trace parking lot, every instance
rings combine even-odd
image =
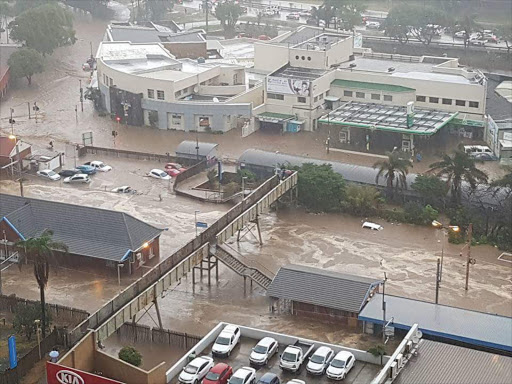
[[[242,336],[240,343],[235,348],[229,358],[224,358],[214,357],[214,364],[223,362],[231,366],[234,371],[245,366],[251,366],[256,369],[256,382],[264,373],[271,372],[277,375],[280,379],[281,383],[286,383],[293,379],[303,380],[307,384],[312,383],[325,384],[334,382],[325,375],[317,376],[307,373],[305,367],[308,362],[304,362],[298,373],[294,373],[283,371],[279,366],[279,356],[288,345],[279,345],[279,351],[272,357],[267,366],[257,367],[249,364],[249,356],[253,347],[257,344],[258,340]],[[355,365],[343,381],[343,383],[358,384],[368,384],[377,374],[381,367],[361,361],[356,361]],[[200,355],[206,355],[211,356],[211,345]],[[177,384],[179,379],[175,378],[170,382]]]

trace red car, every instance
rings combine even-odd
[[[165,165],[165,169],[174,169],[179,171],[180,173],[186,170],[181,164],[175,163],[168,163]]]
[[[203,378],[202,384],[226,384],[233,373],[232,367],[224,363],[219,363],[212,367],[204,379]]]

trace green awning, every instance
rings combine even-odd
[[[280,122],[287,121],[293,119],[297,118],[296,117],[295,115],[285,114],[270,112],[264,112],[262,113],[257,115],[257,117],[260,121],[273,122],[275,123]]]
[[[476,120],[462,119],[456,118],[452,120],[451,123],[455,125],[460,125],[476,127],[484,127],[484,123],[485,122]]]
[[[331,84],[331,86],[335,86],[347,88],[360,89],[377,90],[381,91],[397,93],[406,92],[414,92],[415,89],[402,86],[388,84],[357,81],[345,80],[339,79],[335,79]]]

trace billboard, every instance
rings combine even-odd
[[[302,96],[309,96],[311,84],[309,80],[304,80],[289,78],[275,77],[267,76],[267,92],[279,94],[288,94]]]
[[[46,362],[47,384],[123,384],[121,382],[86,372],[49,362]]]

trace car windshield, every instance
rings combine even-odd
[[[96,163],[96,165],[100,168],[102,168],[106,166],[104,163]]]
[[[311,362],[320,364],[324,362],[324,357],[319,355],[313,355],[311,358]]]
[[[49,171],[46,173],[50,176],[53,176],[57,174],[53,171]]]
[[[229,345],[230,341],[230,339],[225,337],[218,337],[216,341],[216,344],[225,345]]]
[[[186,366],[184,370],[187,373],[191,374],[195,374],[197,372],[198,368],[195,366],[190,364]]]
[[[285,352],[282,356],[282,360],[290,362],[295,362],[296,360],[296,355],[288,352]]]
[[[220,375],[217,373],[212,372],[208,372],[207,376],[206,374],[206,379],[208,380],[215,381],[219,379]]]
[[[256,345],[254,349],[254,351],[255,353],[264,354],[267,352],[267,347],[265,346],[260,345]]]
[[[161,172],[160,175],[161,177],[165,177],[168,175],[164,172]]]
[[[331,366],[335,368],[344,368],[345,366],[345,361],[343,360],[338,360],[335,359],[331,362]]]
[[[234,377],[234,376],[230,378],[229,383],[230,384],[243,384],[244,381],[243,378],[238,377]]]

